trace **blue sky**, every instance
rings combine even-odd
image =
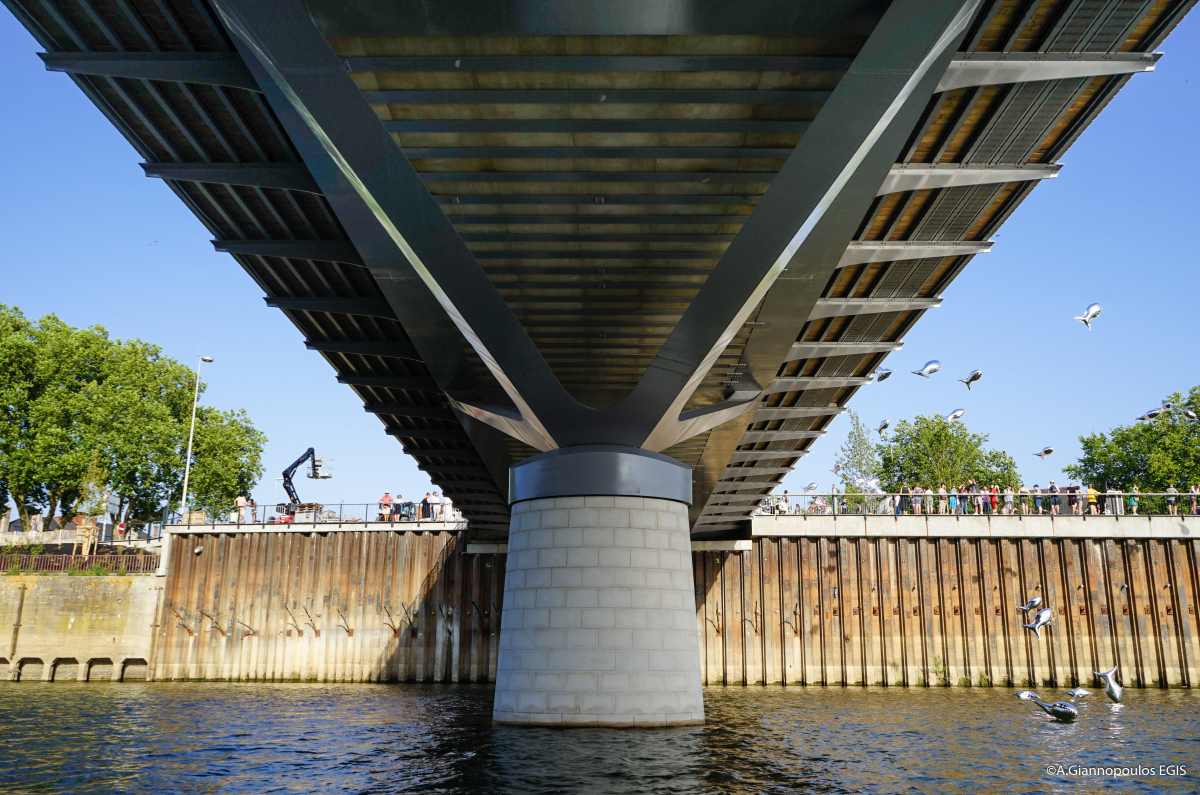
[[[943,306],[926,314],[886,366],[898,371],[889,381],[862,389],[850,404],[869,425],[964,408],[966,424],[1015,456],[1027,484],[1065,481],[1060,468],[1078,458],[1080,435],[1131,421],[1171,392],[1200,383],[1196,226],[1200,215],[1200,147],[1200,16],[1193,14],[1167,39],[1156,71],[1135,76],[1064,157],[1061,175],[1040,185],[1003,227],[990,254],[978,256],[946,292]],[[34,40],[5,10],[0,15],[0,146],[6,154],[0,212],[7,252],[0,270],[0,303],[19,306],[31,318],[52,312],[73,325],[103,324],[115,337],[153,341],[178,360],[193,364],[200,353],[217,359],[205,368],[205,403],[224,409],[244,407],[269,439],[264,458],[267,474],[255,494],[260,503],[272,500],[276,474],[309,446],[337,461],[332,481],[297,480],[301,498],[327,502],[373,502],[385,489],[411,497],[433,488],[348,387],[336,385],[332,370],[318,354],[306,351],[300,334],[278,311],[265,308],[259,290],[230,256],[213,253],[206,230],[161,182],[142,177],[138,155],[65,76],[43,70]],[[849,422],[842,416],[783,484],[794,492],[813,480],[825,484]],[[1090,334],[1074,317],[1095,301],[1105,308]],[[907,373],[933,358],[944,368],[929,381]],[[978,368],[985,374],[970,392],[955,380]],[[1032,455],[1049,444],[1057,451],[1043,462]]]

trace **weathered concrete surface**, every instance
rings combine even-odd
[[[10,680],[71,680],[143,678],[148,676],[147,663],[151,658],[158,602],[163,582],[152,576],[72,576],[57,574],[6,576],[0,578],[0,675]]]

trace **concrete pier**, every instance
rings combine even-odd
[[[513,508],[494,717],[495,722],[574,726],[660,726],[704,723],[686,504],[642,497],[591,496],[550,498],[518,502]]]

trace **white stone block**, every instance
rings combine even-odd
[[[549,568],[526,569],[526,577],[525,588],[530,590],[548,587],[552,587],[552,581],[553,573],[557,569]]]
[[[659,556],[660,551],[653,549],[632,549],[630,552],[630,566],[637,568],[659,568],[660,563]]]
[[[566,567],[551,570],[551,581],[556,586],[566,588],[571,588],[583,586],[583,573],[589,569],[583,568]]]
[[[606,588],[599,590],[599,602],[601,607],[626,608],[630,608],[632,597],[630,590],[626,588]]]
[[[630,526],[629,509],[617,509],[600,509],[598,512],[598,526],[610,528],[626,528]]]
[[[539,628],[549,628],[549,608],[531,608],[523,611],[523,621],[522,625],[524,629]]]
[[[598,590],[594,588],[581,587],[571,587],[565,589],[566,597],[566,606],[578,608],[598,608],[599,603],[598,598]]]
[[[628,568],[631,564],[631,553],[629,548],[621,546],[609,548],[598,548],[598,565],[605,568],[614,569]]]
[[[535,606],[539,608],[560,608],[565,606],[567,597],[567,589],[551,587],[549,588],[540,588],[536,590]]]
[[[611,587],[616,584],[616,575],[620,570],[615,568],[607,567],[602,563],[599,567],[593,568],[587,568],[582,570],[582,587],[595,588]]]
[[[548,712],[575,713],[578,711],[578,703],[577,696],[573,693],[550,693],[548,696],[547,708]]]
[[[567,554],[568,550],[564,548],[552,548],[538,550],[538,568],[545,569],[567,566]]]
[[[615,507],[624,508],[640,509],[645,507],[646,498],[623,496],[617,496],[614,501]]]
[[[540,672],[532,675],[532,689],[543,691],[559,691],[563,690],[565,675],[558,672]]]
[[[554,530],[554,546],[560,550],[573,549],[580,547],[583,542],[583,529],[579,527],[572,527],[568,528],[559,528]]]
[[[647,576],[650,572],[645,569],[624,568],[614,571],[614,585],[627,588],[641,588],[646,587],[647,581]]]
[[[587,547],[580,546],[566,550],[566,565],[570,567],[593,567],[599,565],[599,549],[596,547]]]
[[[542,529],[522,531],[526,536],[526,540],[523,546],[525,550],[539,550],[545,548],[551,548],[553,545],[553,529],[540,528]],[[533,566],[522,564],[521,568],[532,568]]]
[[[594,693],[598,688],[597,674],[589,671],[567,672],[563,689],[569,692],[576,693]],[[588,706],[582,702],[579,708],[587,710]]]
[[[560,649],[565,648],[566,632],[562,630],[548,629],[538,629],[534,631],[534,642],[535,648],[542,649]]]
[[[585,496],[585,506],[591,508],[612,508],[615,504],[616,497],[612,496]]]
[[[577,629],[582,627],[582,610],[578,608],[571,608],[559,607],[550,610],[550,627],[557,629]]]
[[[644,529],[638,528],[616,528],[614,531],[614,545],[618,548],[624,548],[628,549],[637,548],[644,548]]]
[[[617,612],[614,608],[586,608],[581,611],[581,627],[604,628],[615,627]]]
[[[605,630],[589,629],[574,629],[566,631],[565,647],[568,649],[595,649],[599,648],[598,633]]]
[[[585,497],[580,496],[578,497],[558,497],[554,498],[556,508],[565,509],[581,508],[585,507],[586,501]],[[561,526],[570,526],[565,523]]]
[[[599,520],[599,508],[574,508],[569,511],[569,527],[573,530],[577,530],[581,532],[583,528],[598,527],[602,526]]]
[[[651,510],[641,510],[631,509],[629,512],[629,525],[634,528],[649,529],[659,529],[659,516],[658,512]]]
[[[656,589],[644,588],[630,590],[631,608],[644,610],[649,609],[655,609],[663,607],[663,596],[662,592]]]
[[[610,527],[599,527],[597,528],[588,528],[583,530],[583,545],[589,547],[610,547],[614,545],[614,530]]]

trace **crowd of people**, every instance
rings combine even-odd
[[[438,492],[426,493],[423,499],[418,502],[405,502],[402,495],[391,496],[386,490],[384,494],[378,501],[376,521],[382,522],[405,521],[459,521],[462,517],[450,498],[442,495]]]
[[[1136,484],[1127,493],[1120,490],[1110,480],[1102,486],[1069,484],[1061,487],[1051,480],[1047,486],[984,485],[971,478],[964,484],[931,486],[904,483],[897,494],[862,495],[852,494],[815,495],[798,500],[786,490],[763,503],[760,512],[775,514],[885,513],[923,515],[1113,515],[1138,514],[1146,509],[1145,495]],[[1165,490],[1156,507],[1165,507],[1167,515],[1200,515],[1200,484],[1192,484],[1184,494],[1172,482]]]

